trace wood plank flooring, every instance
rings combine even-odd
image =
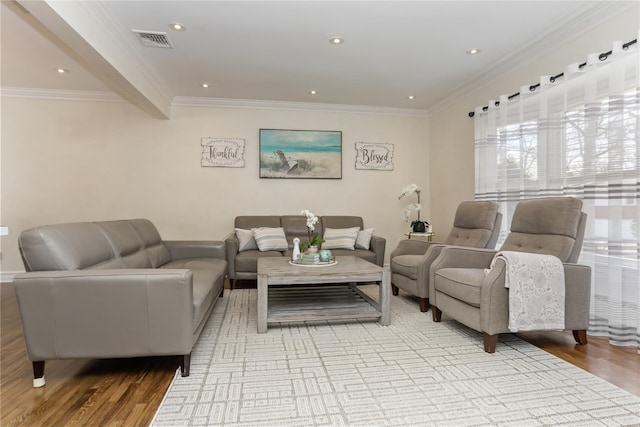
[[[100,360],[70,360],[48,361],[45,368],[46,387],[33,389],[31,364],[27,359],[15,295],[11,284],[1,284],[0,289],[0,335],[0,426],[145,426],[149,424],[167,389],[180,362],[177,357],[164,357]],[[604,338],[590,337],[588,346],[576,346],[571,333],[529,333],[520,336],[535,345],[633,393],[640,396],[640,357],[633,348],[610,346]],[[238,287],[255,287],[255,282],[239,282]]]

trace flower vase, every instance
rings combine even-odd
[[[318,246],[314,246],[316,245],[312,246],[309,246],[307,250],[304,252],[307,254],[317,254],[318,252]]]
[[[420,233],[424,233],[426,230],[425,223],[421,221],[418,221],[413,224],[413,232]]]

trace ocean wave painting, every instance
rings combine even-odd
[[[342,131],[321,131],[260,129],[260,178],[318,178],[341,179],[342,171]]]

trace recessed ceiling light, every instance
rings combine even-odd
[[[344,43],[344,39],[340,37],[331,37],[329,40],[330,44],[338,45]]]
[[[186,29],[186,28],[183,24],[179,23],[175,22],[177,23],[172,23],[170,24],[170,28],[176,31],[185,31]]]
[[[317,93],[317,91],[315,90],[310,90],[308,93],[312,95],[316,95]]]
[[[413,100],[414,98],[414,96],[413,95],[409,95],[408,98],[409,100]]]
[[[60,74],[64,74],[70,72],[66,69],[62,68],[57,68],[57,72]]]
[[[203,88],[207,88],[210,86],[206,83],[202,83],[201,86]]]
[[[481,51],[480,49],[474,48],[466,51],[466,53],[470,55],[474,55],[480,53]]]

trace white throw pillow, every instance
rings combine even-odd
[[[252,229],[254,238],[260,251],[285,251],[288,249],[288,245],[283,228],[281,227],[278,228],[262,227]]]
[[[235,228],[236,236],[239,242],[239,252],[250,250],[257,250],[258,248],[257,244],[254,238],[253,232],[250,230]]]
[[[369,250],[370,248],[370,242],[375,228],[369,228],[364,230],[360,230],[358,233],[355,244],[355,248]]]
[[[326,227],[323,238],[325,241],[322,245],[322,249],[343,249],[354,250],[356,240],[360,227],[351,227],[353,228],[334,229]]]

